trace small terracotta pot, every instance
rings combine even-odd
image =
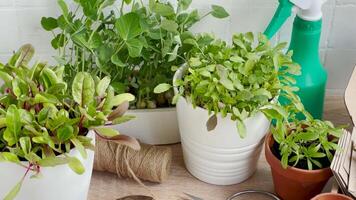
[[[312,200],[353,200],[352,198],[345,195],[333,193],[322,193],[324,194],[320,194],[311,199]]]
[[[268,162],[271,168],[275,191],[282,199],[287,200],[309,200],[316,195],[320,193],[324,186],[332,175],[332,171],[328,168],[321,169],[317,170],[306,170],[288,166],[286,170],[281,166],[281,161],[272,153],[271,148],[274,144],[274,140],[271,134],[268,135],[265,141],[265,155]]]

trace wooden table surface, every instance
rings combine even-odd
[[[168,180],[161,184],[154,184],[145,182],[147,188],[142,187],[134,181],[130,180],[120,179],[114,174],[94,171],[90,187],[88,200],[115,200],[124,196],[131,195],[149,195],[153,193],[158,200],[172,200],[187,199],[183,192],[197,196],[205,200],[224,200],[231,195],[239,191],[247,189],[253,189],[269,191],[273,192],[273,184],[270,169],[265,159],[263,150],[259,161],[257,169],[255,174],[243,183],[229,186],[217,186],[208,184],[200,181],[192,176],[185,168],[180,144],[170,145],[173,151],[173,161],[170,176]],[[345,107],[343,97],[337,96],[330,96],[326,98],[324,118],[333,122],[336,124],[352,124],[351,120]],[[264,197],[250,196],[244,199],[267,199]]]

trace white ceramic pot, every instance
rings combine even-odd
[[[78,158],[82,163],[85,168],[85,172],[81,175],[79,175],[74,172],[66,165],[62,165],[54,167],[42,167],[41,172],[43,176],[40,178],[30,178],[32,171],[28,174],[24,181],[20,191],[15,199],[18,200],[86,200],[89,188],[92,173],[94,156],[94,152],[89,150],[87,151],[88,157],[84,160],[76,149],[73,149],[69,154]],[[11,163],[4,162],[0,164],[0,198],[2,199],[23,176],[26,170],[24,167]],[[87,136],[92,138],[93,144],[95,143],[95,133],[91,130]],[[23,162],[23,164],[27,166],[29,162]]]
[[[187,168],[190,173],[199,179],[205,182],[218,185],[229,185],[242,182],[251,176],[255,172],[260,154],[263,144],[263,140],[269,129],[270,123],[263,113],[258,113],[253,117],[248,118],[244,122],[246,126],[247,136],[243,139],[240,138],[238,131],[236,127],[236,122],[231,120],[229,116],[223,118],[218,114],[218,123],[215,129],[209,132],[206,127],[206,123],[210,116],[207,110],[199,107],[194,109],[191,103],[181,96],[177,104],[177,111],[178,121],[181,138],[184,160]],[[174,80],[182,78],[185,67],[178,70],[175,76]]]
[[[129,110],[126,114],[136,116],[136,118],[128,122],[121,124],[113,126],[116,129],[122,134],[137,138],[141,142],[148,144],[156,145],[180,143],[180,138],[177,120],[176,108],[159,108],[157,109],[145,109]]]

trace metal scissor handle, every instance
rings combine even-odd
[[[270,192],[257,190],[244,190],[246,191],[242,191],[238,192],[227,198],[227,200],[232,200],[236,198],[237,197],[247,194],[255,193],[258,194],[262,194],[270,197],[276,200],[282,200],[274,194]]]

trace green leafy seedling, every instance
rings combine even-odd
[[[101,79],[86,72],[79,72],[75,74],[72,84],[67,84],[63,77],[63,66],[52,67],[43,63],[36,63],[31,68],[27,66],[34,53],[32,45],[27,44],[22,47],[13,56],[7,64],[0,64],[0,74],[4,83],[0,90],[1,94],[0,103],[0,162],[10,162],[23,166],[26,171],[23,177],[4,198],[8,200],[14,199],[20,190],[24,179],[29,172],[33,172],[35,178],[39,175],[42,167],[54,167],[58,165],[68,165],[74,172],[81,174],[85,172],[84,166],[77,157],[70,156],[71,147],[77,148],[83,158],[87,158],[87,150],[93,150],[91,138],[87,136],[89,130],[95,131],[98,136],[108,140],[124,144],[139,149],[137,141],[126,136],[119,136],[119,132],[104,126],[120,122],[122,123],[134,118],[123,114],[128,108],[127,103],[134,100],[134,96],[127,93],[115,95],[114,90],[109,84],[111,79],[107,76]],[[46,19],[43,23],[49,23]]]
[[[113,4],[114,0],[73,1],[83,12],[71,11],[63,0],[57,0],[63,14],[57,18],[43,17],[41,21],[42,27],[46,30],[55,33],[51,43],[54,49],[58,50],[57,61],[65,66],[64,81],[71,84],[77,72],[87,72],[98,76],[102,78],[110,76],[111,80],[111,85],[117,93],[130,92],[137,98],[130,104],[131,108],[151,108],[171,106],[172,90],[168,90],[165,94],[156,95],[153,88],[161,83],[170,83],[175,72],[171,70],[171,66],[179,66],[186,62],[185,55],[192,50],[192,45],[184,41],[195,40],[189,29],[203,18],[209,15],[219,18],[228,17],[228,13],[221,7],[216,5],[212,6],[212,10],[201,16],[197,10],[189,10],[192,0],[177,0],[176,7],[167,1],[155,0],[150,0],[147,5],[139,1],[124,0],[118,1],[119,9]],[[103,12],[104,8],[110,12]],[[123,9],[127,7],[132,9]]]
[[[236,126],[241,138],[245,138],[247,134],[247,130],[243,121],[261,111],[270,119],[276,115],[282,117],[287,115],[284,111],[283,107],[276,101],[279,96],[287,96],[293,97],[293,103],[297,104],[300,102],[294,93],[290,83],[294,81],[294,76],[299,74],[300,68],[291,58],[291,53],[283,53],[284,42],[273,47],[264,35],[260,34],[256,36],[252,33],[245,33],[233,35],[231,46],[209,34],[201,34],[195,38],[191,38],[183,42],[194,46],[192,50],[187,54],[187,69],[181,80],[177,80],[174,85],[179,91],[173,99],[175,104],[180,95],[190,100],[194,107],[198,106],[207,109],[210,114],[216,115],[220,114],[224,117],[229,114],[232,120],[236,122]],[[157,93],[161,93],[169,90],[173,86],[165,84],[160,84],[153,90]],[[216,125],[215,117],[210,117],[207,126],[208,130],[213,130]],[[220,11],[220,7],[214,7],[216,12]]]

